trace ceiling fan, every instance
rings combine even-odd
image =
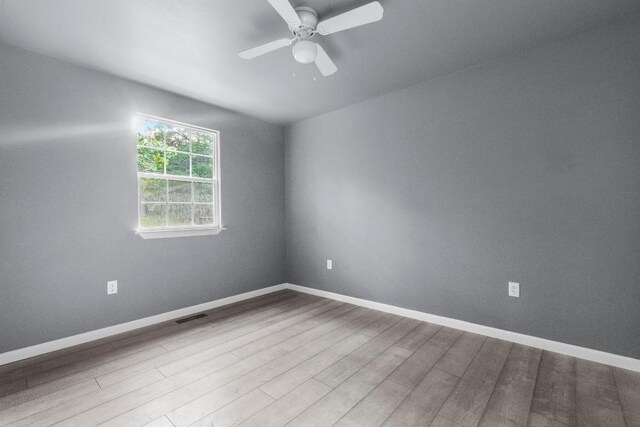
[[[311,40],[316,33],[327,35],[381,20],[383,16],[383,8],[379,2],[375,1],[328,19],[319,22],[317,11],[309,7],[292,7],[288,0],[267,0],[285,21],[295,37],[291,39],[285,38],[273,41],[257,47],[238,53],[242,59],[252,59],[280,48],[293,45],[293,54],[296,61],[305,64],[314,62],[323,76],[329,76],[337,71],[337,67],[320,45]]]

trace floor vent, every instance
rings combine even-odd
[[[188,317],[177,320],[175,322],[179,324],[187,322],[207,316],[207,314],[203,313],[199,313],[201,314],[198,314]]]

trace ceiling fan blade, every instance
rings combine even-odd
[[[333,74],[337,71],[337,67],[325,51],[320,45],[316,43],[317,47],[317,53],[315,63],[318,68],[323,76],[327,77]]]
[[[271,5],[286,22],[290,25],[297,26],[301,24],[300,19],[288,0],[267,0]]]
[[[365,5],[323,21],[317,25],[317,30],[321,35],[326,35],[381,20],[383,16],[383,7],[378,1],[374,1]]]
[[[238,54],[241,58],[246,59],[252,59],[283,47],[289,46],[292,44],[292,40],[286,38],[273,41],[251,49],[242,52]]]

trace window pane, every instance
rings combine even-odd
[[[194,201],[197,202],[209,203],[213,202],[213,184],[209,183],[204,183],[194,182]]]
[[[166,173],[173,175],[180,175],[189,176],[189,154],[180,153],[167,151],[166,154],[167,162]]]
[[[157,227],[166,225],[166,205],[161,203],[155,204],[143,204],[141,210],[140,226],[144,227]]]
[[[168,222],[170,226],[183,225],[191,225],[192,207],[193,206],[189,203],[185,204],[169,204],[169,209]]]
[[[158,150],[150,148],[138,147],[138,160],[137,158],[138,170],[140,172],[145,172],[164,173],[164,154],[162,150]]]
[[[164,135],[169,127],[154,120],[139,117],[136,121],[136,128],[138,145],[142,145],[160,148],[163,148],[164,144]]]
[[[213,147],[214,135],[212,134],[201,132],[194,132],[194,135],[192,139],[192,153],[199,154],[209,155],[209,156],[213,155]]]
[[[214,223],[213,208],[213,204],[195,204],[194,207],[194,223],[198,225],[213,225]]]
[[[196,177],[207,178],[213,178],[213,158],[196,155],[193,155],[192,162],[192,176]]]
[[[188,154],[190,141],[189,140],[190,135],[189,132],[182,128],[178,127],[174,127],[169,129],[166,135],[167,150],[187,152]]]
[[[140,197],[143,202],[162,202],[166,201],[167,185],[167,181],[162,179],[140,178]]]
[[[191,182],[169,180],[168,184],[169,202],[191,202]]]

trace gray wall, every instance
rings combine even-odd
[[[0,353],[19,348],[260,288],[285,282],[283,129],[180,97],[0,44]],[[230,228],[217,236],[145,240],[134,234],[137,218],[136,160],[135,137],[131,130],[132,114],[138,111],[215,129],[221,131],[222,211],[224,224]],[[106,281],[112,279],[119,280],[119,294],[110,297],[106,293]]]
[[[513,57],[475,67],[292,125],[286,132],[285,173],[288,278],[290,282],[634,357],[640,357],[640,84],[640,25],[637,21],[608,26]],[[521,299],[507,297],[507,281],[521,282]],[[334,259],[334,270],[325,270],[327,258]]]

